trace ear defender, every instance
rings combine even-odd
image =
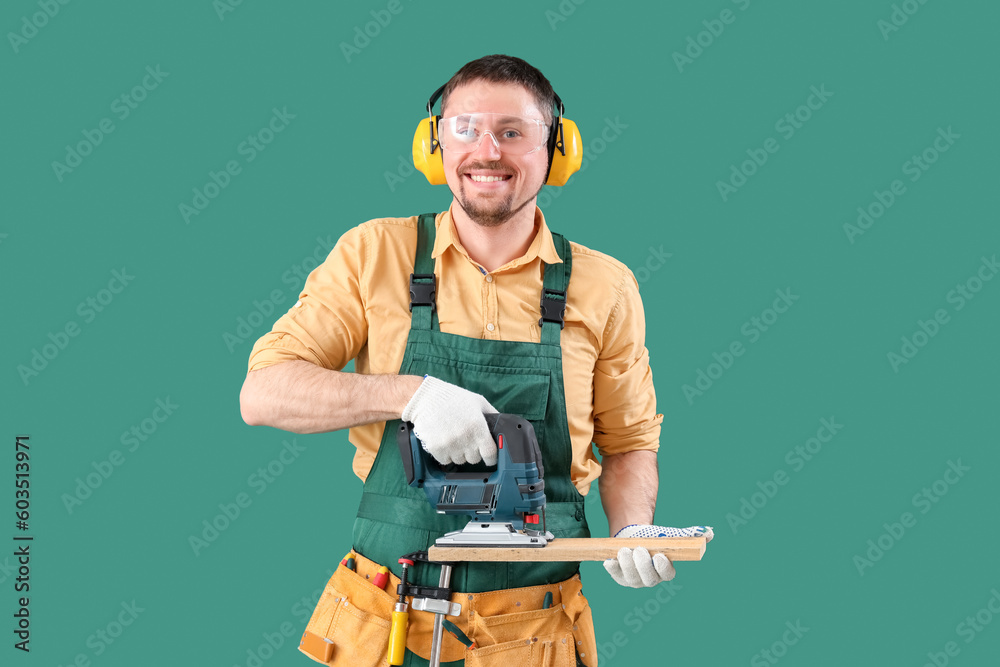
[[[555,95],[555,102],[559,112],[550,134],[548,150],[549,158],[549,170],[545,184],[553,186],[563,186],[573,174],[577,172],[581,166],[583,149],[582,144],[582,138],[575,122],[563,117],[564,107],[559,95]]]
[[[421,120],[414,135],[412,151],[414,165],[417,170],[424,174],[430,184],[435,185],[446,184],[441,149],[436,134],[440,116],[431,116]]]
[[[582,162],[582,138],[575,122],[562,116],[564,108],[561,100],[556,94],[555,101],[559,112],[551,129],[547,145],[549,160],[549,169],[545,184],[555,186],[563,186],[573,174],[579,170]],[[435,185],[446,184],[442,155],[442,149],[436,135],[439,121],[442,116],[433,114],[433,105],[442,94],[444,87],[443,85],[432,94],[427,104],[428,117],[421,120],[414,134],[412,152],[414,165],[417,170],[424,174],[430,184]]]

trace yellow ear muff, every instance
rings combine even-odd
[[[441,148],[437,141],[436,133],[438,116],[432,118],[428,117],[421,120],[414,135],[412,151],[414,164],[417,170],[424,174],[430,184],[435,185],[446,184]]]
[[[563,186],[573,174],[579,170],[582,162],[582,138],[575,122],[562,116],[560,123],[561,127],[557,126],[556,144],[552,157],[549,173],[545,185],[558,186]]]

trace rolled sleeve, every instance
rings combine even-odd
[[[611,313],[605,332],[603,345],[595,366],[594,383],[594,440],[600,454],[604,456],[639,450],[658,450],[660,429],[663,415],[656,412],[656,401],[648,352],[645,346],[645,323],[643,307],[634,275],[626,269],[620,284],[618,299]]]
[[[367,341],[367,328],[363,273],[367,259],[364,230],[356,226],[341,237],[324,262],[310,273],[296,303],[276,321],[270,332],[261,337],[254,345],[248,363],[248,372],[286,361],[305,360],[331,370],[340,370],[352,359],[356,357]]]

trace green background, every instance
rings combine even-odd
[[[584,565],[585,590],[594,607],[603,664],[770,665],[765,648],[790,665],[921,665],[955,641],[951,665],[993,665],[1000,648],[1000,622],[987,607],[997,575],[997,333],[1000,280],[975,283],[997,250],[996,4],[910,0],[898,31],[879,30],[895,11],[891,2],[715,2],[683,7],[569,2],[487,4],[402,2],[399,14],[386,14],[387,3],[243,3],[220,15],[212,3],[71,2],[46,20],[36,1],[11,0],[0,9],[3,111],[0,277],[3,287],[3,535],[13,536],[14,437],[30,434],[32,487],[31,654],[13,650],[13,546],[0,549],[3,664],[69,665],[81,654],[95,665],[248,665],[266,638],[288,623],[295,629],[265,666],[313,664],[295,649],[313,600],[347,547],[359,492],[346,433],[300,436],[242,423],[237,399],[251,345],[295,299],[302,280],[282,278],[363,220],[443,209],[451,196],[406,169],[413,130],[429,94],[465,62],[497,51],[524,57],[550,78],[589,147],[587,168],[540,202],[552,229],[628,263],[641,282],[650,355],[663,419],[657,520],[666,525],[714,524],[717,536],[703,562],[678,564],[675,589],[660,592],[620,588],[595,563]],[[243,491],[253,502],[197,556],[188,541]],[[241,172],[187,224],[178,209],[232,159]],[[52,167],[106,117],[115,128],[61,181]],[[725,200],[717,186],[770,137],[780,148]],[[893,368],[888,358],[940,308],[949,318],[909,362]],[[251,163],[237,147],[269,122],[275,107],[295,116]],[[86,500],[67,509],[64,497],[118,449],[124,461]],[[862,235],[844,231],[896,178],[907,188]],[[111,105],[142,82],[148,65],[168,74],[125,119]],[[306,449],[262,490],[249,479],[292,440]],[[844,426],[801,468],[785,455],[814,437],[824,417]],[[960,136],[913,182],[904,164],[932,146],[940,127]],[[152,416],[158,398],[179,406],[132,452],[121,435]],[[36,376],[18,371],[73,321],[80,330]],[[121,267],[135,278],[88,322],[78,305],[98,296]],[[752,342],[743,325],[767,314],[780,289],[799,298]],[[133,600],[143,611],[110,645],[94,638]],[[277,304],[240,343],[223,339],[276,292]],[[342,48],[373,20],[372,11],[392,19],[348,59]],[[736,340],[746,350],[726,369],[709,367]],[[795,111],[810,116],[789,138],[775,124]],[[628,126],[609,144],[592,143],[609,120]],[[960,308],[947,295],[968,280],[979,291]],[[702,395],[684,396],[701,370],[717,377]],[[814,85],[833,94],[814,111],[803,111]],[[880,539],[890,548],[868,567],[857,564]],[[886,530],[907,511],[915,518],[897,539]],[[595,501],[589,505],[598,535],[607,528]],[[809,629],[791,646],[786,622]],[[950,461],[970,470],[943,483]],[[980,631],[958,626],[979,613]],[[679,68],[673,53],[696,54]],[[936,501],[913,501],[927,487]]]

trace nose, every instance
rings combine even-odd
[[[472,152],[472,156],[486,160],[498,160],[501,156],[501,152],[499,148],[499,143],[491,131],[486,131],[483,135],[477,148]],[[489,140],[488,142],[485,135],[489,135]]]

